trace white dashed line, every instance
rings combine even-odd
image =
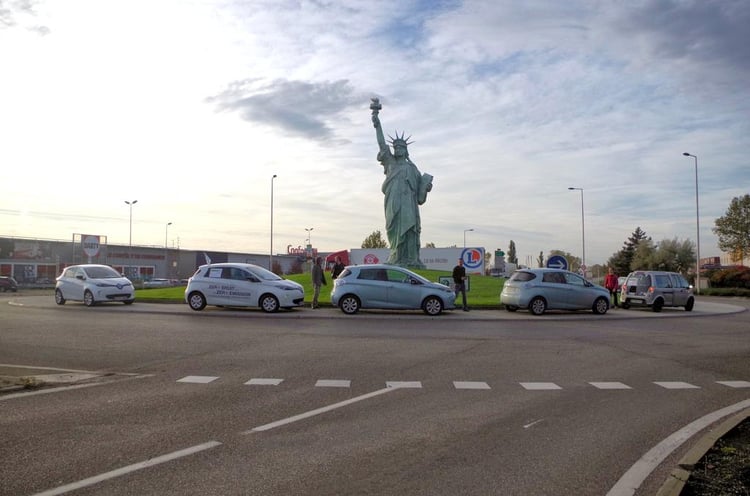
[[[562,388],[555,383],[547,382],[521,382],[520,385],[524,388],[528,390],[540,391],[541,390],[561,390]]]
[[[176,382],[187,383],[203,384],[207,384],[214,381],[220,377],[208,376],[186,376],[176,381]]]
[[[246,385],[251,385],[272,386],[277,386],[282,383],[285,379],[275,378],[254,378],[244,383]]]
[[[666,382],[654,382],[654,384],[658,385],[666,389],[700,389],[700,387],[689,383],[677,381],[672,382],[668,381]]]
[[[481,390],[487,390],[491,389],[489,385],[485,382],[460,381],[455,381],[453,382],[455,389]]]
[[[717,381],[718,384],[720,384],[733,388],[750,388],[750,382],[746,381]]]
[[[325,387],[344,388],[348,388],[352,385],[350,380],[327,380],[321,379],[316,382],[315,387]]]
[[[590,382],[588,383],[598,389],[609,390],[628,389],[632,389],[631,387],[623,383],[619,382]]]
[[[386,381],[386,388],[422,388],[422,383],[419,381]]]

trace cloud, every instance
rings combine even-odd
[[[0,0],[0,28],[9,28],[28,24],[25,20],[31,18],[36,18],[36,13],[34,7],[35,2],[31,0]],[[49,34],[50,30],[46,26],[32,25],[26,28],[41,35]]]
[[[332,123],[341,119],[344,111],[350,107],[361,103],[363,96],[355,97],[353,88],[347,80],[316,82],[294,81],[279,79],[270,82],[260,79],[247,79],[229,84],[228,88],[216,96],[209,97],[207,101],[216,105],[218,110],[223,111],[238,112],[245,121],[272,127],[294,136],[298,136],[321,142],[329,142],[335,138]]]

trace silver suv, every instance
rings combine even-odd
[[[628,275],[621,289],[621,306],[625,309],[637,305],[650,307],[655,312],[660,312],[663,307],[684,307],[686,311],[692,311],[695,302],[692,287],[682,275],[674,272],[656,271],[634,271]]]

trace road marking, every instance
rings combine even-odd
[[[282,383],[284,379],[274,378],[253,378],[243,384],[248,385],[252,385],[273,386],[277,386]]]
[[[152,377],[154,376],[150,374],[143,375],[129,375],[126,377],[114,380],[95,382],[83,384],[59,387],[36,390],[25,392],[14,393],[5,395],[0,395],[0,401],[22,398],[32,396],[62,392],[78,389],[107,385],[122,381],[133,379],[140,379]]]
[[[206,384],[215,381],[220,377],[208,376],[187,376],[175,381],[178,382],[185,383]]]
[[[316,382],[315,387],[330,387],[349,388],[351,384],[351,380],[327,380],[321,379]]]
[[[419,381],[389,381],[385,383],[387,388],[418,388],[416,389],[422,388],[422,383]]]
[[[750,387],[750,382],[746,381],[717,381],[718,384],[721,384],[729,387],[736,388],[746,388]]]
[[[458,381],[453,382],[455,389],[483,390],[487,390],[491,389],[489,385],[485,382]]]
[[[86,487],[91,486],[103,481],[111,479],[153,466],[197,453],[206,450],[211,449],[222,444],[216,440],[205,443],[171,453],[123,467],[118,469],[62,486],[35,494],[34,496],[55,496]]]
[[[527,429],[535,425],[544,421],[544,419],[539,419],[523,426],[524,429]]]
[[[609,390],[626,389],[633,389],[630,387],[623,383],[619,382],[590,382],[589,384],[599,389]]]
[[[654,384],[658,385],[666,389],[700,389],[700,387],[691,384],[686,382],[674,381],[669,381],[665,382],[654,382]]]
[[[708,426],[730,415],[750,407],[750,400],[745,400],[701,417],[671,435],[658,444],[639,459],[618,481],[605,496],[632,496],[648,476],[674,451],[696,434]]]
[[[324,407],[313,410],[307,412],[259,426],[244,432],[241,434],[249,434],[255,432],[260,432],[269,430],[296,422],[302,420],[343,407],[361,401],[404,388],[398,387],[387,387],[382,389]]]
[[[549,382],[521,382],[520,385],[524,388],[528,390],[533,390],[537,391],[542,390],[561,390],[562,388],[556,384]]]

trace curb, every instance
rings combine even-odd
[[[682,492],[691,474],[695,467],[699,462],[714,445],[720,439],[746,419],[750,417],[750,409],[747,409],[720,423],[717,428],[703,436],[679,461],[677,468],[673,469],[655,496],[679,496]]]

